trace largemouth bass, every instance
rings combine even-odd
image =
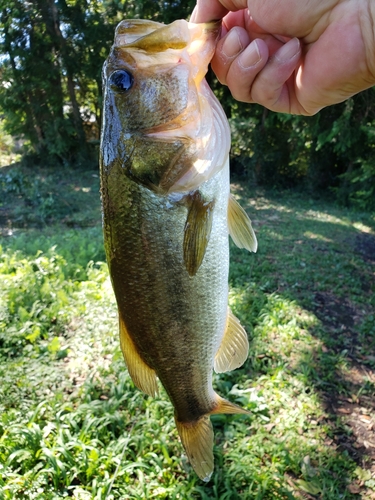
[[[247,413],[243,409],[221,398],[212,388],[212,371],[223,372],[242,366],[248,355],[248,341],[246,332],[228,308],[229,231],[238,246],[256,251],[256,239],[248,217],[229,192],[229,164],[230,132],[225,113],[204,79],[220,29],[218,23],[194,24],[181,20],[168,25],[142,20],[125,20],[117,26],[114,45],[103,69],[104,95],[103,122],[101,142],[101,188],[105,245],[110,274],[118,306],[121,346],[130,375],[138,388],[152,396],[158,394],[157,377],[161,381],[174,407],[177,429],[189,460],[199,477],[208,482],[213,470],[213,432],[209,416],[216,413]]]

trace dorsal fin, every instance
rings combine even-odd
[[[216,373],[220,373],[233,370],[241,366],[247,359],[249,347],[248,338],[246,332],[238,319],[228,307],[227,324],[225,334],[214,360],[214,369]]]
[[[229,196],[228,211],[228,230],[235,244],[240,248],[244,248],[252,252],[257,252],[257,240],[249,218],[244,209],[239,204],[231,193]]]
[[[184,260],[186,268],[190,276],[194,276],[197,272],[203,260],[209,240],[211,232],[214,201],[206,202],[199,191],[189,194],[186,200],[189,205],[188,216],[185,224],[183,250],[184,254]]]

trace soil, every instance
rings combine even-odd
[[[362,233],[356,236],[355,245],[355,250],[366,260],[375,263],[375,236],[367,233]]]
[[[335,341],[333,349],[338,352],[347,349],[346,355],[350,362],[343,381],[345,389],[345,395],[331,392],[321,392],[329,419],[329,424],[333,431],[333,442],[339,449],[344,450],[363,468],[375,475],[375,354],[365,356],[361,354],[360,343],[358,336],[358,328],[367,312],[358,309],[345,298],[340,298],[329,292],[320,292],[315,294],[315,305],[314,312],[321,321],[325,330]],[[355,252],[368,262],[375,264],[375,236],[363,233],[356,236],[353,246]],[[373,493],[364,486],[364,481],[359,479],[348,487],[351,492],[367,499],[374,498]],[[375,267],[372,282],[372,290],[375,290]],[[363,391],[365,386],[373,389]],[[342,373],[337,375],[343,377]]]

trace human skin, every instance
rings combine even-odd
[[[199,0],[191,18],[191,22],[206,22],[222,18],[222,32],[212,62],[212,67],[220,82],[228,86],[234,98],[240,101],[261,104],[274,111],[296,114],[313,115],[326,106],[341,102],[361,91],[375,85],[375,2],[371,0]]]

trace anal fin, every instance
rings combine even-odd
[[[199,191],[196,191],[188,196],[189,209],[187,219],[185,224],[183,250],[184,254],[184,260],[186,268],[190,276],[194,276],[197,272],[203,260],[211,233],[214,201],[208,202],[203,199]]]
[[[216,373],[220,373],[233,370],[241,366],[246,360],[248,355],[249,345],[248,338],[246,332],[239,321],[228,307],[227,324],[225,334],[214,360],[214,369]]]
[[[179,422],[175,416],[176,426],[189,461],[196,473],[203,481],[207,482],[210,480],[214,467],[213,444],[213,440],[214,436],[212,424],[208,415],[206,415],[194,422],[187,422],[189,423]]]
[[[252,252],[257,252],[257,240],[250,220],[244,209],[237,202],[233,195],[229,195],[228,212],[228,230],[235,244],[240,248],[244,248]]]
[[[137,388],[151,396],[156,396],[158,393],[157,379],[155,371],[148,366],[141,358],[127,330],[123,321],[120,315],[119,319],[120,343],[124,358],[130,375]]]
[[[216,394],[217,401],[217,405],[215,409],[210,412],[211,415],[216,414],[242,414],[251,415],[251,412],[223,398]]]

